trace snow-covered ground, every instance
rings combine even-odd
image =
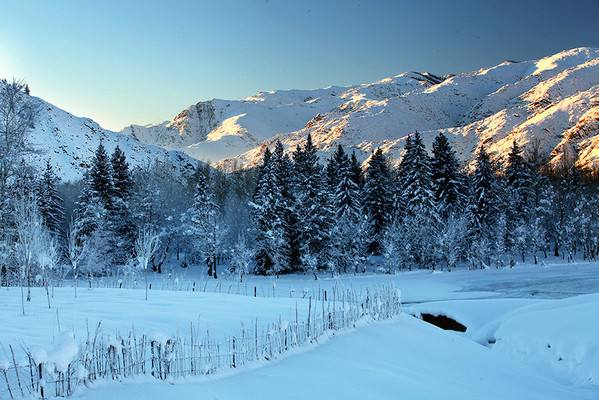
[[[150,293],[148,301],[144,301],[144,294],[142,290],[122,289],[79,289],[75,299],[73,288],[56,288],[51,302],[52,308],[48,309],[44,288],[33,288],[32,302],[25,304],[26,316],[21,315],[21,300],[19,288],[3,288],[0,292],[0,314],[3,318],[0,330],[0,346],[10,344],[45,345],[61,332],[67,330],[75,333],[76,337],[82,339],[86,337],[88,329],[93,332],[99,322],[103,332],[111,334],[125,334],[133,329],[138,333],[158,331],[173,335],[189,332],[191,323],[198,332],[208,332],[216,337],[239,333],[242,324],[252,325],[257,317],[261,325],[283,318],[288,320],[295,318],[296,304],[299,317],[303,319],[307,312],[307,301],[302,299],[250,297],[229,294],[155,290]]]
[[[599,292],[599,268],[597,264],[584,262],[566,263],[554,258],[545,264],[517,264],[514,268],[478,270],[459,269],[451,272],[422,270],[406,271],[391,275],[370,273],[348,274],[332,277],[326,274],[320,275],[316,281],[312,275],[284,275],[277,278],[267,278],[255,276],[246,276],[242,284],[234,277],[222,273],[219,280],[207,278],[205,268],[192,267],[187,269],[175,268],[171,272],[153,276],[154,287],[172,290],[191,290],[195,283],[196,290],[245,294],[252,295],[255,286],[259,297],[306,297],[327,289],[342,288],[364,289],[391,283],[402,290],[402,301],[406,303],[454,299],[499,297],[518,298],[562,298],[582,294]],[[106,282],[98,282],[102,285],[110,284]]]
[[[347,288],[360,292],[391,284],[401,288],[405,308],[402,316],[392,321],[372,323],[349,332],[345,331],[274,361],[256,363],[232,371],[222,371],[208,377],[177,380],[173,386],[148,377],[130,378],[121,383],[101,382],[76,394],[77,398],[178,398],[199,397],[213,399],[374,398],[447,399],[599,399],[599,263],[574,263],[570,264],[522,265],[513,269],[445,272],[414,271],[388,275],[370,273],[337,277],[293,275],[278,278],[248,277],[241,283],[223,274],[218,281],[206,279],[200,270],[175,271],[152,278],[153,288],[146,303],[142,290],[110,288],[79,288],[77,299],[71,287],[55,288],[52,309],[48,309],[44,292],[34,288],[32,302],[26,305],[26,316],[21,316],[20,291],[14,288],[0,290],[0,353],[8,345],[50,344],[60,331],[69,330],[81,339],[101,321],[105,333],[129,332],[133,326],[137,332],[159,331],[174,335],[185,333],[191,328],[210,331],[211,337],[222,338],[239,333],[243,322],[247,326],[258,318],[262,324],[295,317],[296,307],[301,318],[306,317],[308,297],[317,297]],[[448,316],[468,327],[464,333],[443,330],[415,318],[422,313]]]
[[[404,315],[396,321],[371,325],[349,334],[336,337],[310,351],[234,375],[200,380],[192,380],[174,385],[142,382],[119,385],[101,386],[81,393],[78,397],[86,399],[121,399],[138,398],[153,399],[172,398],[241,399],[395,399],[399,398],[420,399],[597,399],[596,387],[573,386],[564,379],[553,379],[545,374],[545,370],[533,368],[525,362],[518,362],[459,335],[442,331],[417,319]]]

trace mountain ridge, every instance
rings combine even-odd
[[[33,152],[27,156],[28,163],[40,171],[49,159],[58,176],[64,181],[76,181],[82,177],[99,144],[103,143],[107,151],[112,152],[117,145],[123,150],[131,167],[146,166],[155,162],[162,162],[179,175],[191,170],[198,162],[180,151],[166,149],[142,142],[129,135],[104,129],[96,122],[89,118],[76,116],[35,96],[31,96],[34,105],[38,111],[33,128],[28,131],[27,141]],[[0,79],[0,85],[5,85]]]
[[[575,155],[579,166],[585,169],[599,169],[599,155],[592,131],[583,138],[569,131],[579,126],[594,126],[597,88],[599,84],[599,49],[582,47],[563,51],[537,60],[515,62],[505,61],[494,66],[452,75],[440,76],[425,72],[403,73],[374,82],[346,87],[334,86],[322,89],[261,92],[242,100],[214,100],[196,103],[180,113],[171,121],[144,127],[133,125],[123,131],[145,142],[183,151],[192,157],[213,163],[220,168],[251,167],[257,165],[265,148],[280,139],[287,149],[301,144],[309,132],[314,143],[324,157],[339,143],[357,152],[360,159],[365,160],[375,148],[380,147],[394,159],[400,158],[406,135],[418,129],[428,144],[440,132],[447,134],[462,161],[469,162],[480,144],[485,144],[493,157],[500,161],[514,139],[526,146],[539,146],[553,164],[559,162],[565,151]],[[580,121],[584,113],[587,122]]]

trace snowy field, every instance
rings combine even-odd
[[[35,288],[25,316],[21,315],[20,292],[18,288],[1,288],[0,293],[0,358],[7,356],[7,346],[50,346],[61,331],[72,331],[80,341],[101,322],[101,332],[116,335],[134,330],[139,333],[162,332],[167,335],[182,335],[192,329],[207,333],[217,341],[237,334],[246,326],[307,317],[310,296],[314,301],[349,288],[363,294],[390,283],[401,289],[404,307],[402,316],[390,321],[374,322],[332,334],[328,338],[285,354],[276,360],[259,362],[231,371],[225,370],[206,377],[180,378],[168,385],[150,377],[128,378],[121,382],[99,382],[78,391],[75,396],[82,399],[175,398],[201,397],[211,399],[259,398],[264,399],[296,398],[395,399],[402,395],[412,399],[507,399],[599,399],[599,264],[575,263],[542,266],[524,265],[512,269],[444,272],[414,271],[388,275],[370,273],[337,277],[300,275],[283,276],[277,279],[248,276],[242,284],[223,274],[219,280],[208,280],[194,270],[167,273],[153,278],[148,302],[141,288],[84,288],[81,281],[76,299],[72,287],[55,288],[49,310],[43,289]],[[417,318],[424,313],[449,317],[468,327],[465,333],[442,330]],[[116,283],[96,281],[95,285]]]

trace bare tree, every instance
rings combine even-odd
[[[16,234],[15,257],[19,263],[21,286],[22,307],[23,315],[25,311],[23,297],[23,288],[26,283],[27,287],[27,301],[31,301],[31,288],[33,273],[33,268],[43,242],[43,222],[38,209],[35,197],[31,197],[19,200],[15,207],[14,214]]]
[[[56,273],[60,261],[60,257],[56,241],[49,231],[44,229],[41,235],[39,248],[37,254],[37,261],[41,274],[43,283],[47,297],[48,308],[51,308],[50,298],[48,286],[52,275]]]
[[[240,234],[239,238],[237,243],[233,249],[231,257],[231,261],[229,267],[229,271],[238,275],[239,279],[239,282],[243,282],[243,277],[249,273],[253,257],[253,252],[248,246],[244,235]]]
[[[138,268],[143,271],[145,279],[145,300],[148,300],[148,266],[151,259],[160,246],[159,234],[152,228],[148,226],[139,229],[138,235],[135,244],[135,255],[138,266]]]
[[[67,255],[75,281],[75,297],[77,297],[78,280],[80,269],[80,265],[85,256],[87,246],[85,241],[81,240],[76,215],[73,215],[67,230],[66,241],[67,249]]]
[[[24,156],[32,151],[27,142],[27,133],[34,125],[38,112],[38,108],[33,98],[27,95],[25,89],[26,85],[22,82],[16,81],[9,83],[5,80],[0,80],[0,233],[4,238],[8,233],[8,229],[12,224],[8,221],[12,207],[9,201],[9,186]]]

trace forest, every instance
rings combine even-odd
[[[27,140],[27,133],[36,123],[36,111],[25,84],[15,81],[2,91],[0,111],[2,122],[0,165],[0,256],[2,285],[38,286],[52,280],[106,275],[117,276],[153,271],[160,274],[166,265],[206,269],[207,274],[215,278],[224,273],[237,275],[242,280],[245,274],[276,275],[294,272],[313,274],[324,271],[333,274],[365,272],[367,260],[375,259],[378,270],[386,273],[417,268],[450,270],[462,265],[472,269],[511,266],[518,262],[542,263],[548,256],[595,260],[599,251],[599,186],[594,178],[580,170],[565,155],[559,165],[548,165],[537,145],[514,142],[508,154],[495,163],[482,145],[477,151],[476,159],[468,165],[459,162],[447,136],[441,133],[427,150],[418,131],[408,135],[400,163],[389,159],[381,149],[376,149],[364,163],[339,144],[330,158],[321,160],[309,135],[303,145],[287,151],[280,142],[265,150],[260,168],[225,173],[199,161],[196,170],[182,176],[160,159],[144,167],[130,168],[125,154],[117,147],[109,151],[101,143],[90,160],[86,160],[83,180],[63,183],[49,160],[42,171],[35,171],[26,161],[34,152]]]

